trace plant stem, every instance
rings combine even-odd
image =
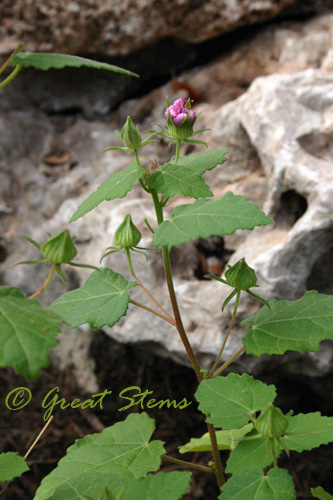
[[[195,463],[185,461],[164,455],[160,456],[163,460],[177,464],[181,466],[188,467],[206,472],[213,473],[214,473],[214,470],[210,467],[194,464]]]
[[[213,374],[212,374],[210,378],[214,378],[224,371],[245,349],[245,347],[243,346],[227,361]]]
[[[51,416],[43,428],[26,453],[24,457],[26,459],[34,447],[53,419],[55,417]],[[1,490],[0,493],[0,497],[4,493],[7,488],[10,481],[7,481],[4,486]]]
[[[203,375],[198,361],[186,334],[180,314],[174,289],[168,247],[162,247],[163,260],[167,284],[170,298],[176,322],[176,326],[186,351],[197,377],[199,383],[203,381]],[[214,472],[219,486],[220,488],[225,482],[224,475],[219,453],[215,429],[212,424],[207,424],[211,442],[213,458],[215,466]],[[159,225],[163,222],[163,208],[160,203],[156,191],[152,190],[152,195],[156,213],[157,221]]]
[[[140,162],[137,150],[135,148],[134,152],[136,161],[138,166],[141,167],[141,162]]]
[[[154,230],[149,223],[147,219],[148,218],[144,218],[144,221],[146,225],[151,232],[153,234],[154,234]]]
[[[164,314],[168,319],[167,321],[173,325],[175,325],[175,320],[156,300],[144,286],[141,282],[137,277],[134,272],[131,259],[130,252],[128,248],[124,248],[125,252],[127,256],[128,263],[131,274],[136,282],[137,282],[142,289],[151,299],[155,304]]]
[[[145,183],[141,180],[143,179],[139,179],[139,181],[143,189],[148,193],[150,193],[150,192],[146,187],[144,184]]]
[[[15,68],[5,80],[1,83],[0,84],[0,88],[2,88],[4,87],[13,80],[20,70],[22,66],[21,65],[17,65]]]
[[[169,253],[167,247],[163,247],[162,250],[163,256],[164,266],[169,294],[176,322],[176,326],[184,346],[191,362],[199,382],[203,381],[203,376],[201,372],[201,368],[195,354],[189,341],[182,322],[177,301],[172,278],[170,260]]]
[[[209,373],[209,376],[211,376],[219,361],[221,357],[223,352],[230,333],[235,320],[239,303],[240,295],[241,291],[239,289],[236,296],[236,300],[232,317],[226,336],[223,343],[220,351],[212,368]]]
[[[131,299],[130,302],[137,306],[146,310],[160,317],[169,323],[173,326],[177,325],[176,324],[175,320],[173,318],[169,319],[170,318],[166,316],[140,303]]]
[[[218,484],[220,488],[225,483],[225,479],[219,452],[218,447],[215,428],[214,428],[213,424],[207,423],[209,433],[212,447],[213,461],[214,459],[215,469],[215,473]]]
[[[22,42],[17,48],[5,62],[1,67],[0,70],[0,74],[2,74],[2,73],[9,64],[14,57],[20,52],[24,45]]]
[[[135,148],[134,153],[137,165],[141,168],[142,167],[141,163],[139,159],[138,151]],[[150,193],[150,192],[146,187],[142,179],[139,179],[139,181],[143,189],[148,193]]]
[[[166,279],[171,303],[173,309],[176,326],[186,351],[191,362],[199,382],[203,381],[203,376],[201,372],[201,368],[186,334],[181,318],[175,293],[173,283],[168,247],[162,247],[163,260]],[[163,212],[162,207],[159,201],[158,196],[155,190],[152,190],[152,195],[154,203],[158,225],[163,222]]]
[[[179,158],[180,149],[181,141],[179,138],[177,141],[176,149],[176,153],[175,164],[176,164]]]
[[[46,423],[41,431],[28,450],[24,457],[26,459],[34,447],[41,437],[42,435],[45,431],[53,419],[55,417],[51,416]]]
[[[48,276],[47,277],[41,288],[36,292],[28,297],[31,299],[34,298],[38,296],[45,291],[45,290],[49,284],[54,274],[56,269],[56,265],[54,264],[52,264],[52,266]]]

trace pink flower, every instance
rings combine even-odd
[[[169,111],[172,119],[172,120],[177,128],[185,119],[187,114],[189,114],[189,123],[191,124],[194,122],[196,115],[194,111],[189,109],[185,106],[188,101],[182,98],[176,100],[172,105],[168,107],[164,115],[167,120]]]

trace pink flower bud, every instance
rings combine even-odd
[[[196,115],[194,111],[189,109],[184,106],[190,101],[188,101],[182,98],[176,100],[172,105],[168,107],[164,115],[167,120],[169,111],[170,115],[175,126],[178,127],[185,119],[187,114],[189,114],[189,123],[191,124],[194,122]]]

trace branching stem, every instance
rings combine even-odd
[[[212,449],[213,458],[215,466],[215,473],[218,484],[220,488],[222,487],[225,482],[225,478],[224,475],[217,442],[216,433],[215,429],[213,424],[207,423]]]
[[[31,299],[32,299],[38,296],[45,291],[45,290],[49,284],[56,270],[56,264],[52,264],[51,270],[50,271],[47,277],[42,286],[38,291],[28,297]]]
[[[175,458],[166,455],[162,455],[161,458],[165,461],[171,462],[184,467],[188,467],[202,471],[210,473],[214,473],[214,471],[211,467],[199,465],[194,463],[185,461]]]
[[[175,325],[175,320],[156,300],[151,294],[144,286],[141,282],[137,277],[134,272],[130,254],[130,250],[128,248],[124,248],[125,252],[127,256],[128,263],[131,274],[134,279],[139,285],[142,289],[150,298],[155,304],[164,314],[165,315],[164,319],[168,318],[167,321],[173,325]]]
[[[131,299],[130,302],[138,307],[139,307],[148,311],[160,317],[169,323],[173,326],[177,325],[176,324],[175,320],[172,318],[171,319],[168,317],[142,304],[136,301]]]
[[[215,369],[221,357],[228,339],[230,333],[235,320],[239,303],[240,295],[241,291],[239,289],[237,292],[235,305],[231,321],[225,338],[220,351],[212,368],[209,373],[209,376],[211,376]]]
[[[15,68],[10,74],[4,81],[0,83],[0,88],[2,88],[4,87],[12,81],[18,73],[22,67],[21,65],[16,65]]]
[[[175,293],[173,282],[168,247],[162,247],[163,260],[166,279],[171,303],[173,309],[176,326],[186,351],[191,362],[199,382],[203,379],[200,366],[198,361],[186,334],[181,318]],[[163,210],[155,190],[152,190],[152,195],[154,203],[158,225],[163,222]]]
[[[170,261],[169,252],[167,247],[162,247],[162,251],[165,273],[170,299],[172,306],[176,323],[176,327],[178,331],[186,351],[197,377],[199,383],[203,381],[204,378],[198,361],[186,334],[182,321],[178,305],[173,283]],[[214,472],[219,486],[221,487],[225,482],[224,474],[217,443],[215,427],[211,424],[207,424],[211,442],[213,458],[215,466]],[[159,225],[163,222],[163,208],[158,198],[156,191],[152,190],[152,195],[156,213],[157,221]]]
[[[212,374],[210,378],[214,378],[219,375],[245,350],[245,347],[243,346],[232,356],[213,374]]]

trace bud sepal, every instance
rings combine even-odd
[[[156,251],[158,249],[152,248],[137,247],[142,237],[141,233],[138,228],[134,224],[130,214],[126,214],[126,215],[123,221],[117,229],[114,235],[113,242],[113,246],[111,246],[106,248],[107,252],[101,257],[100,262],[107,256],[114,253],[124,250],[125,253],[128,254],[129,250],[139,253],[143,253],[148,261],[147,255],[141,250],[152,250]]]
[[[41,245],[37,242],[27,236],[23,236],[25,240],[37,247],[43,255],[44,259],[18,262],[14,265],[29,264],[51,264],[54,269],[63,281],[66,282],[67,278],[61,268],[61,264],[65,264],[77,267],[89,268],[94,269],[99,271],[99,268],[91,265],[73,262],[72,259],[78,254],[75,245],[74,246],[75,237],[71,237],[69,231],[66,229],[53,236],[48,232],[49,239]]]
[[[255,428],[262,436],[270,438],[278,438],[284,435],[289,424],[287,419],[280,409],[275,407],[271,402],[266,408],[262,410],[258,418],[255,420],[254,425]]]
[[[49,238],[41,247],[41,251],[46,260],[51,263],[60,264],[66,263],[67,264],[71,262],[73,258],[77,255],[77,251],[75,247],[74,242],[75,238],[70,237],[69,230],[64,230],[57,235],[51,236],[49,233]]]
[[[228,269],[225,273],[226,280],[214,275],[205,275],[206,278],[214,279],[223,283],[233,288],[234,289],[224,302],[222,306],[222,312],[225,307],[236,294],[237,292],[244,291],[249,295],[259,301],[265,305],[270,308],[269,303],[265,299],[261,297],[249,290],[250,288],[254,287],[258,287],[257,282],[257,278],[254,269],[247,265],[244,257],[242,259],[232,266],[228,265]]]
[[[158,133],[155,131],[147,131],[151,134],[143,140],[139,131],[138,126],[135,126],[129,115],[123,127],[121,132],[116,130],[115,132],[121,139],[125,146],[123,147],[114,147],[108,148],[102,151],[104,152],[112,150],[123,150],[129,153],[134,152],[152,142],[158,142],[158,139],[151,140],[149,139]]]
[[[164,132],[156,132],[160,135],[172,140],[170,144],[178,143],[182,141],[186,143],[201,144],[208,148],[208,146],[205,142],[196,140],[188,139],[193,136],[210,129],[201,129],[194,132],[193,127],[201,113],[197,115],[191,108],[191,103],[190,99],[186,100],[181,98],[177,100],[171,105],[167,98],[167,109],[165,112],[164,116],[167,120],[167,128],[164,127],[157,123],[154,123]]]

